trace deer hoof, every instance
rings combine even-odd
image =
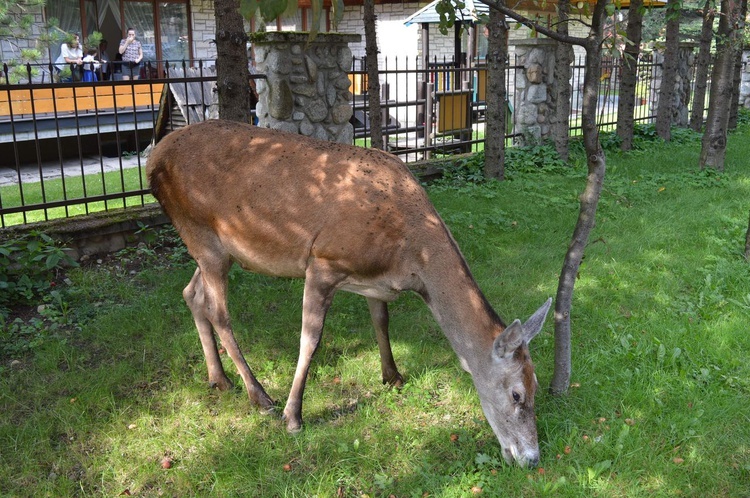
[[[225,378],[217,380],[209,380],[209,385],[211,389],[216,388],[222,391],[227,391],[233,389],[233,383],[229,379],[225,377]]]
[[[302,429],[302,419],[295,417],[289,418],[285,413],[282,417],[282,421],[285,421],[287,426],[286,429],[289,434],[298,434]]]
[[[405,383],[404,378],[397,372],[396,374],[391,376],[388,378],[383,377],[383,384],[387,384],[392,387],[399,388],[403,387]]]

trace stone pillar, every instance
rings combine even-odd
[[[679,42],[677,73],[673,97],[673,109],[672,124],[682,127],[688,127],[690,112],[689,106],[691,95],[691,84],[694,74],[695,50],[700,44],[693,42]],[[654,90],[651,100],[651,110],[655,114],[658,108],[659,96],[663,71],[664,55],[663,51],[654,51],[653,86]]]
[[[516,106],[513,119],[515,132],[523,135],[519,141],[537,143],[550,137],[551,125],[550,120],[554,118],[552,85],[554,78],[555,42],[549,39],[533,38],[513,41],[517,64],[523,67],[515,70],[515,98]]]
[[[260,126],[296,133],[320,139],[350,144],[353,140],[353,128],[349,121],[352,114],[352,95],[349,90],[350,82],[348,75],[352,62],[352,53],[347,44],[360,41],[361,35],[353,34],[321,33],[310,43],[308,33],[290,32],[266,32],[249,35],[254,47],[256,67],[259,73],[265,74],[267,79],[256,80],[259,99],[256,110]]]
[[[741,80],[739,92],[739,102],[740,106],[744,106],[746,108],[750,108],[750,48],[746,48],[743,52],[742,59]]]

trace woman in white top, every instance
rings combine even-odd
[[[72,72],[72,79],[75,81],[80,81],[81,77],[81,73],[80,69],[83,62],[83,54],[80,42],[80,38],[78,33],[74,33],[71,40],[61,45],[61,53],[55,62],[58,73],[64,69],[66,64],[69,64]]]

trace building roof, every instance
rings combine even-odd
[[[456,9],[456,19],[462,19],[466,22],[477,22],[481,16],[489,14],[489,7],[479,0],[464,0],[465,6],[462,10]],[[440,17],[436,10],[436,6],[440,0],[435,0],[407,18],[404,23],[408,26],[414,24],[436,24],[440,23]],[[530,0],[523,0],[516,5],[519,10],[537,12],[554,12],[557,0],[550,0],[541,3]],[[596,0],[583,0],[579,1],[571,0],[571,10],[578,13],[582,10],[585,3],[592,5],[596,3]],[[660,0],[643,0],[644,6],[654,8],[666,6],[666,1]],[[621,0],[616,3],[621,10],[629,8],[630,0]],[[506,16],[506,23],[517,23],[514,19]]]

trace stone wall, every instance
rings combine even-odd
[[[695,57],[695,50],[698,46],[698,43],[688,42],[681,42],[679,46],[677,72],[675,83],[673,98],[673,112],[672,123],[678,126],[688,127],[690,111],[689,106],[691,94],[691,82],[693,77]],[[652,111],[655,114],[658,108],[659,94],[658,90],[661,86],[663,71],[661,65],[654,65],[652,88],[657,89],[651,96],[650,103]],[[663,64],[664,58],[663,52],[655,51],[653,55],[655,64]]]
[[[310,43],[307,33],[276,32],[257,33],[251,37],[255,48],[257,71],[267,76],[266,80],[257,80],[259,100],[256,110],[260,126],[296,133],[321,139],[351,144],[353,140],[353,128],[349,121],[352,114],[350,84],[348,73],[351,66],[352,53],[347,44],[360,41],[360,35],[321,33]]]
[[[517,58],[518,67],[515,71],[515,97],[516,107],[514,115],[514,132],[523,134],[522,141],[538,142],[550,135],[550,121],[553,115],[552,100],[552,88],[554,73],[555,51],[555,42],[545,38],[533,38],[514,41],[514,51]]]
[[[742,67],[741,80],[739,92],[739,104],[746,108],[750,108],[750,49],[744,49],[742,57]]]

